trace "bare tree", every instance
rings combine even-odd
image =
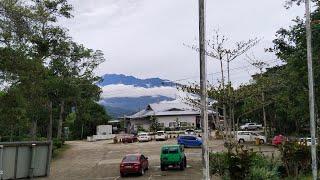
[[[263,76],[263,71],[266,67],[270,66],[262,60],[257,58],[253,55],[252,54],[250,58],[250,56],[246,55],[247,60],[250,64],[258,69],[259,69],[260,77],[261,79]],[[267,126],[267,121],[265,107],[265,99],[264,86],[262,86],[261,91],[262,108],[263,114],[264,130],[265,135],[267,136],[267,130],[266,132]]]
[[[250,49],[256,45],[260,41],[258,38],[250,39],[246,41],[241,41],[233,43],[233,47],[229,47],[228,43],[229,39],[224,35],[220,34],[219,30],[214,30],[214,32],[211,39],[207,40],[206,41],[207,46],[205,54],[210,57],[216,60],[219,60],[220,64],[221,76],[221,84],[223,91],[223,97],[224,97],[222,101],[223,107],[224,122],[224,126],[230,136],[231,134],[231,118],[234,126],[233,112],[231,103],[231,89],[232,85],[230,75],[230,63],[236,59],[240,56],[244,54]],[[228,95],[225,91],[225,89],[224,62],[228,63],[227,64],[227,70],[228,90]],[[191,46],[187,46],[199,52],[199,47],[195,46],[196,45]],[[229,107],[229,122],[227,119],[227,106],[226,108],[227,102]]]

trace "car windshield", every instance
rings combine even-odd
[[[138,161],[138,156],[134,155],[129,155],[125,157],[124,156],[123,162],[133,162]]]
[[[160,136],[165,134],[162,132],[158,132],[157,135],[161,135]]]
[[[165,147],[167,148],[163,148],[162,151],[163,154],[174,154],[178,153],[178,147]]]
[[[146,136],[148,134],[146,133],[143,133],[139,134],[139,136]]]

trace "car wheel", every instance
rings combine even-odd
[[[161,165],[161,171],[165,171],[166,170],[166,166],[162,164]]]
[[[184,162],[184,168],[188,167],[187,166],[187,159],[185,157]]]
[[[183,171],[185,167],[184,162],[183,160],[182,163],[181,161],[179,167],[181,171]]]
[[[245,142],[244,139],[239,139],[239,143],[244,143]]]
[[[246,126],[245,130],[248,131],[248,128]]]
[[[125,177],[126,174],[121,172],[120,175],[121,177]]]
[[[263,139],[260,139],[260,144],[264,144],[265,143]]]

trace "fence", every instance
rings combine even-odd
[[[50,171],[50,164],[52,144],[49,140],[48,142],[16,142],[0,143],[0,180],[15,179],[21,179],[37,177],[41,177],[48,176]]]

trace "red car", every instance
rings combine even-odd
[[[145,171],[148,170],[149,166],[148,158],[141,154],[127,154],[123,159],[120,165],[120,174],[122,178],[128,174],[130,174],[137,173],[141,175],[144,175]]]
[[[122,140],[123,143],[131,143],[139,141],[138,140],[138,138],[136,136],[132,135],[127,135],[123,137]]]
[[[278,145],[282,144],[282,142],[286,141],[287,138],[284,136],[280,134],[276,136],[275,136],[272,141],[272,145]]]

